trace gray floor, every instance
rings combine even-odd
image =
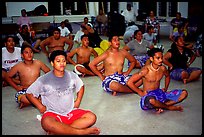
[[[172,80],[170,84],[169,89],[173,89],[177,88],[182,89],[187,89],[189,94],[188,98],[180,104],[184,107],[184,112],[172,111],[166,111],[161,114],[156,114],[151,111],[145,111],[141,110],[139,105],[140,97],[135,94],[117,94],[117,96],[113,96],[103,91],[101,87],[101,81],[97,76],[81,78],[85,84],[85,93],[81,104],[81,108],[88,109],[94,112],[97,116],[97,121],[95,125],[101,129],[100,135],[202,135],[202,74],[201,77],[198,81],[188,83],[185,85],[181,82],[176,81]],[[45,133],[41,127],[40,122],[35,118],[39,113],[37,109],[31,106],[19,110],[17,103],[15,102],[14,95],[16,91],[12,87],[8,86],[2,88],[2,135],[45,135]],[[39,59],[51,67],[43,53],[38,53],[40,54],[35,54],[35,59]],[[202,57],[198,57],[192,65],[202,68]],[[161,44],[163,44],[165,48],[165,52],[169,48],[170,44],[169,40],[165,39],[161,39]],[[73,71],[73,65],[68,64],[67,69]],[[135,69],[131,72],[133,73],[138,71],[138,69]],[[127,69],[126,62],[124,69]],[[161,85],[163,85],[164,83],[163,79]]]

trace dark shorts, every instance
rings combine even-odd
[[[161,89],[155,89],[157,90],[148,91],[147,95],[143,96],[140,101],[140,105],[143,110],[153,109],[154,107],[150,104],[149,100],[151,99],[155,99],[163,103],[164,103],[169,100],[174,100],[172,101],[178,102],[178,100],[182,92],[182,90],[181,89],[177,89],[169,91],[170,92],[165,92]]]
[[[200,70],[202,69],[195,67],[190,67],[186,69],[184,69],[178,68],[171,71],[170,74],[171,79],[178,80],[178,81],[182,80],[181,75],[182,72],[185,71],[190,75],[193,71]]]

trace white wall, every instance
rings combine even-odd
[[[178,2],[178,10],[181,14],[181,16],[187,18],[188,16],[188,2]]]
[[[26,9],[26,11],[30,11],[34,10],[37,6],[42,5],[44,5],[47,9],[48,11],[48,2],[6,2],[6,7],[7,17],[16,16],[21,16],[21,9]]]

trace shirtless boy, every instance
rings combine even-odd
[[[61,50],[56,50],[51,53],[50,57],[51,63],[53,70],[42,76],[37,79],[27,90],[26,95],[29,100],[33,103],[42,114],[41,125],[44,130],[49,134],[68,135],[66,134],[77,135],[83,135],[96,134],[96,135],[100,133],[100,129],[96,127],[92,127],[95,123],[97,118],[95,114],[89,110],[86,110],[79,108],[84,94],[84,89],[85,89],[83,81],[79,77],[78,75],[70,71],[66,70],[66,53]],[[41,103],[37,98],[41,95]]]
[[[51,36],[47,38],[40,43],[40,46],[44,54],[48,57],[49,57],[49,55],[52,51],[57,50],[62,50],[64,51],[65,44],[68,44],[69,45],[66,52],[70,52],[73,46],[73,42],[72,40],[67,38],[67,37],[60,36],[60,29],[58,28],[54,28],[53,32],[53,36]],[[47,46],[48,50],[46,48]]]
[[[8,72],[6,76],[6,80],[15,90],[16,88],[17,93],[15,94],[16,102],[19,103],[19,108],[22,108],[26,106],[30,105],[30,103],[25,96],[26,90],[40,75],[41,70],[45,73],[49,72],[50,70],[51,69],[42,62],[38,60],[34,60],[33,58],[34,54],[31,47],[27,45],[23,45],[21,48],[21,55],[24,61],[20,62],[11,68],[9,72]],[[18,73],[20,81],[20,85],[17,85],[12,79],[13,76],[17,74]]]
[[[98,56],[97,52],[91,47],[89,47],[89,40],[88,35],[82,35],[81,38],[82,45],[79,47],[73,50],[69,53],[68,52],[67,60],[75,66],[74,71],[79,75],[85,76],[86,75],[94,76],[96,74],[94,73],[93,73],[89,66],[91,54],[92,55],[93,53],[94,57],[94,58]],[[72,58],[76,53],[76,59],[77,59],[76,63],[75,63]]]
[[[173,106],[176,104],[181,102],[186,98],[188,94],[186,90],[182,89],[178,89],[172,90],[167,92],[168,87],[170,82],[170,76],[168,71],[164,65],[162,65],[162,61],[163,55],[162,50],[158,48],[154,48],[147,52],[150,57],[151,64],[145,66],[137,73],[136,73],[128,80],[127,85],[133,90],[141,96],[140,104],[142,109],[145,110],[152,109],[156,109],[158,114],[159,113],[163,112],[163,109],[173,110],[182,111],[184,107],[177,105],[179,106]],[[137,88],[139,87],[135,85],[136,82],[141,79],[142,79],[143,83],[143,89]],[[165,77],[165,83],[164,88],[160,89],[160,82],[162,79],[164,75]]]
[[[118,36],[111,36],[113,37],[109,37],[109,41],[110,47],[109,49],[99,56],[95,58],[91,61],[89,65],[92,70],[95,74],[99,76],[102,81],[102,86],[104,90],[111,93],[115,96],[117,92],[129,93],[133,92],[126,84],[126,83],[130,76],[130,72],[131,72],[135,65],[135,60],[133,56],[129,54],[129,52],[123,49],[118,49],[120,48],[120,44]],[[123,72],[123,69],[125,60],[126,58],[129,62],[130,60],[130,66],[126,72]],[[102,73],[97,69],[97,65],[101,62],[103,62],[104,68],[104,73]]]

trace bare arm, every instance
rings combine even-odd
[[[75,66],[76,64],[77,66],[76,62],[74,62],[73,58],[72,60],[73,56],[77,53],[77,49],[79,48],[77,48],[71,51],[72,52],[67,53],[67,58],[68,62],[69,62]]]
[[[147,93],[143,91],[134,84],[139,81],[144,76],[148,73],[148,69],[145,67],[143,67],[140,71],[132,75],[128,81],[127,84],[130,88],[141,96],[141,97],[145,95]]]
[[[103,54],[93,59],[89,64],[89,66],[94,73],[99,76],[101,80],[104,80],[105,76],[97,69],[97,65],[104,60],[105,60],[105,59],[107,56],[107,52],[104,52]]]
[[[9,84],[11,86],[17,91],[19,91],[23,89],[23,87],[22,86],[18,86],[12,79],[13,76],[18,73],[18,64],[17,64],[11,68],[9,72],[6,73],[5,79]]]
[[[167,91],[168,88],[170,83],[170,76],[169,71],[165,68],[167,67],[164,67],[164,71],[165,79],[165,85],[163,86],[166,86],[162,89],[165,91]]]
[[[65,43],[69,45],[67,49],[67,52],[70,52],[73,47],[74,42],[70,39],[65,37]]]
[[[131,50],[130,49],[126,44],[123,48],[124,49],[127,51]]]
[[[41,69],[44,73],[46,73],[50,71],[50,69],[47,65],[40,61]]]
[[[44,40],[40,43],[40,46],[42,50],[42,51],[48,58],[49,54],[47,50],[46,47],[49,43],[49,38],[48,38]]]
[[[130,73],[133,69],[136,63],[136,61],[134,57],[130,54],[128,54],[130,53],[126,51],[126,50],[124,50],[126,58],[127,58],[130,63],[130,65],[127,71],[123,73],[126,75],[130,74]]]
[[[94,56],[94,58],[98,57],[98,54],[92,47],[91,52]]]
[[[163,57],[163,63],[166,65],[170,68],[170,71],[173,67],[173,66],[168,60],[170,57],[171,59],[171,55],[172,56],[170,52],[166,52]]]
[[[188,67],[193,63],[196,58],[196,54],[194,53],[190,58],[188,65],[187,63]]]
[[[35,104],[33,105],[37,107],[37,109],[41,112],[39,113],[44,113],[46,111],[46,107],[40,102],[38,98],[34,97],[33,94],[30,94],[26,93],[26,96],[29,101],[33,104]]]
[[[81,103],[84,92],[84,87],[83,85],[80,89],[80,90],[77,94],[77,99],[76,97],[74,106],[75,108],[79,108],[80,104]]]

